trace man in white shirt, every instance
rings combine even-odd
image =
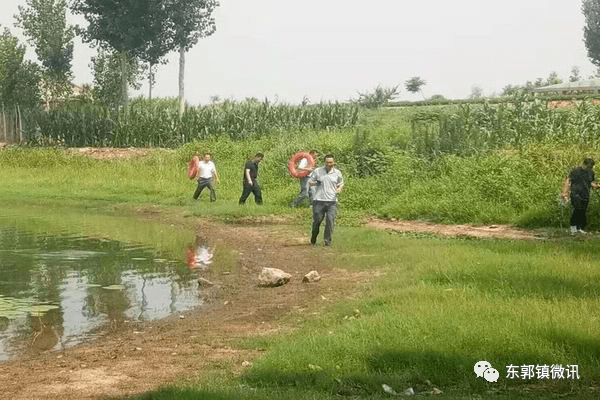
[[[316,240],[319,233],[319,227],[325,217],[326,219],[324,238],[324,242],[325,246],[330,246],[332,241],[332,236],[337,212],[338,194],[342,191],[344,184],[343,178],[341,172],[335,168],[335,160],[332,154],[325,155],[325,166],[315,169],[310,175],[308,184],[316,189],[313,195],[313,219],[311,239],[311,244],[316,246]]]
[[[216,193],[214,189],[214,181],[218,182],[219,180],[215,165],[211,158],[211,153],[205,153],[203,158],[198,164],[198,172],[196,176],[198,180],[198,185],[193,197],[196,201],[198,199],[201,193],[205,187],[208,187],[210,194],[210,201],[213,202],[216,200]]]
[[[305,198],[308,198],[310,203],[312,204],[312,196],[313,192],[312,188],[308,185],[309,178],[309,174],[308,174],[300,179],[300,191],[297,197],[290,203],[290,207],[296,207],[302,203]],[[302,158],[298,164],[298,170],[311,172],[315,169],[309,167],[309,163],[307,158]],[[316,165],[319,154],[319,152],[315,150],[310,150],[309,154],[313,159]]]

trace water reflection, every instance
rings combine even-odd
[[[193,245],[188,246],[187,250],[186,259],[186,263],[189,270],[193,272],[197,272],[206,270],[211,263],[214,255],[214,249],[207,243],[206,239],[205,239],[197,235],[195,241]]]
[[[187,310],[201,303],[201,291],[196,280],[197,275],[189,272],[203,270],[212,262],[214,248],[199,239],[187,249],[192,251],[193,259],[188,258],[187,269],[182,262],[165,260],[155,250],[111,240],[81,237],[38,235],[31,234],[12,228],[0,228],[0,360],[6,360],[28,349],[37,351],[54,350],[77,344],[107,329],[119,326],[125,321],[159,319],[177,311]]]

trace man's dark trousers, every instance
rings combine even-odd
[[[209,187],[208,188],[210,192],[210,201],[212,202],[216,200],[216,194],[214,188],[212,184],[212,178],[200,178],[198,182],[198,186],[193,196],[193,197],[196,201],[205,187]]]
[[[239,200],[239,204],[244,204],[250,193],[254,194],[256,204],[262,204],[262,198],[261,189],[259,183],[255,178],[252,185],[246,182],[243,183],[243,192]]]
[[[575,226],[579,229],[584,229],[587,225],[587,210],[589,203],[589,196],[583,196],[578,193],[571,193],[571,202],[573,209],[570,221],[570,226]]]
[[[292,207],[296,207],[300,204],[301,204],[304,199],[305,198],[309,198],[309,202],[311,200],[310,197],[310,190],[308,182],[309,180],[309,176],[306,176],[301,178],[300,183],[300,192],[296,198],[294,199],[290,205]]]
[[[337,201],[313,201],[313,220],[311,240],[311,244],[316,244],[317,237],[319,233],[319,228],[324,218],[326,218],[324,236],[324,244],[327,246],[331,245],[334,227],[337,211]]]

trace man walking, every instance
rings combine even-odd
[[[312,203],[312,194],[313,190],[308,183],[309,179],[309,174],[308,174],[300,179],[300,191],[297,197],[290,203],[290,207],[296,207],[301,204],[304,199],[308,198],[310,203]],[[313,168],[309,168],[309,163],[307,158],[302,158],[298,165],[298,170],[303,171],[307,171],[312,172]],[[315,150],[311,150],[308,154],[312,157],[316,164],[319,154],[319,152]]]
[[[250,194],[253,192],[256,204],[262,204],[262,198],[261,189],[257,178],[258,176],[258,165],[262,160],[264,156],[262,153],[257,153],[252,160],[247,161],[244,168],[243,181],[243,191],[241,196],[239,200],[239,204],[243,205]]]
[[[590,195],[590,189],[598,189],[600,185],[595,182],[595,175],[593,169],[595,162],[590,158],[586,158],[583,162],[581,166],[575,168],[571,171],[564,184],[562,196],[565,201],[569,198],[569,192],[573,209],[570,221],[571,234],[581,233],[585,233],[584,230],[587,224],[587,211]]]
[[[335,168],[335,160],[333,154],[327,154],[324,160],[325,166],[316,169],[310,174],[309,181],[309,185],[315,188],[313,199],[313,219],[311,239],[311,244],[316,245],[317,237],[319,233],[319,228],[324,218],[326,219],[324,235],[324,242],[325,246],[331,246],[332,238],[337,211],[337,205],[338,195],[341,191],[344,185],[343,178],[341,172]]]
[[[213,202],[216,200],[216,193],[214,189],[214,183],[216,179],[217,183],[219,180],[215,165],[211,158],[211,153],[205,153],[203,158],[198,164],[198,172],[197,176],[198,180],[198,185],[193,197],[196,201],[205,187],[209,188],[210,194],[210,201]]]

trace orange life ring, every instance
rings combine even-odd
[[[300,178],[307,176],[311,172],[306,170],[297,170],[297,163],[305,157],[308,161],[308,167],[311,168],[315,165],[315,161],[309,153],[305,152],[298,152],[293,155],[290,159],[288,163],[288,169],[290,173],[293,177]]]
[[[193,156],[188,165],[188,169],[187,174],[190,179],[194,179],[198,172],[199,168],[199,157],[197,156]]]

